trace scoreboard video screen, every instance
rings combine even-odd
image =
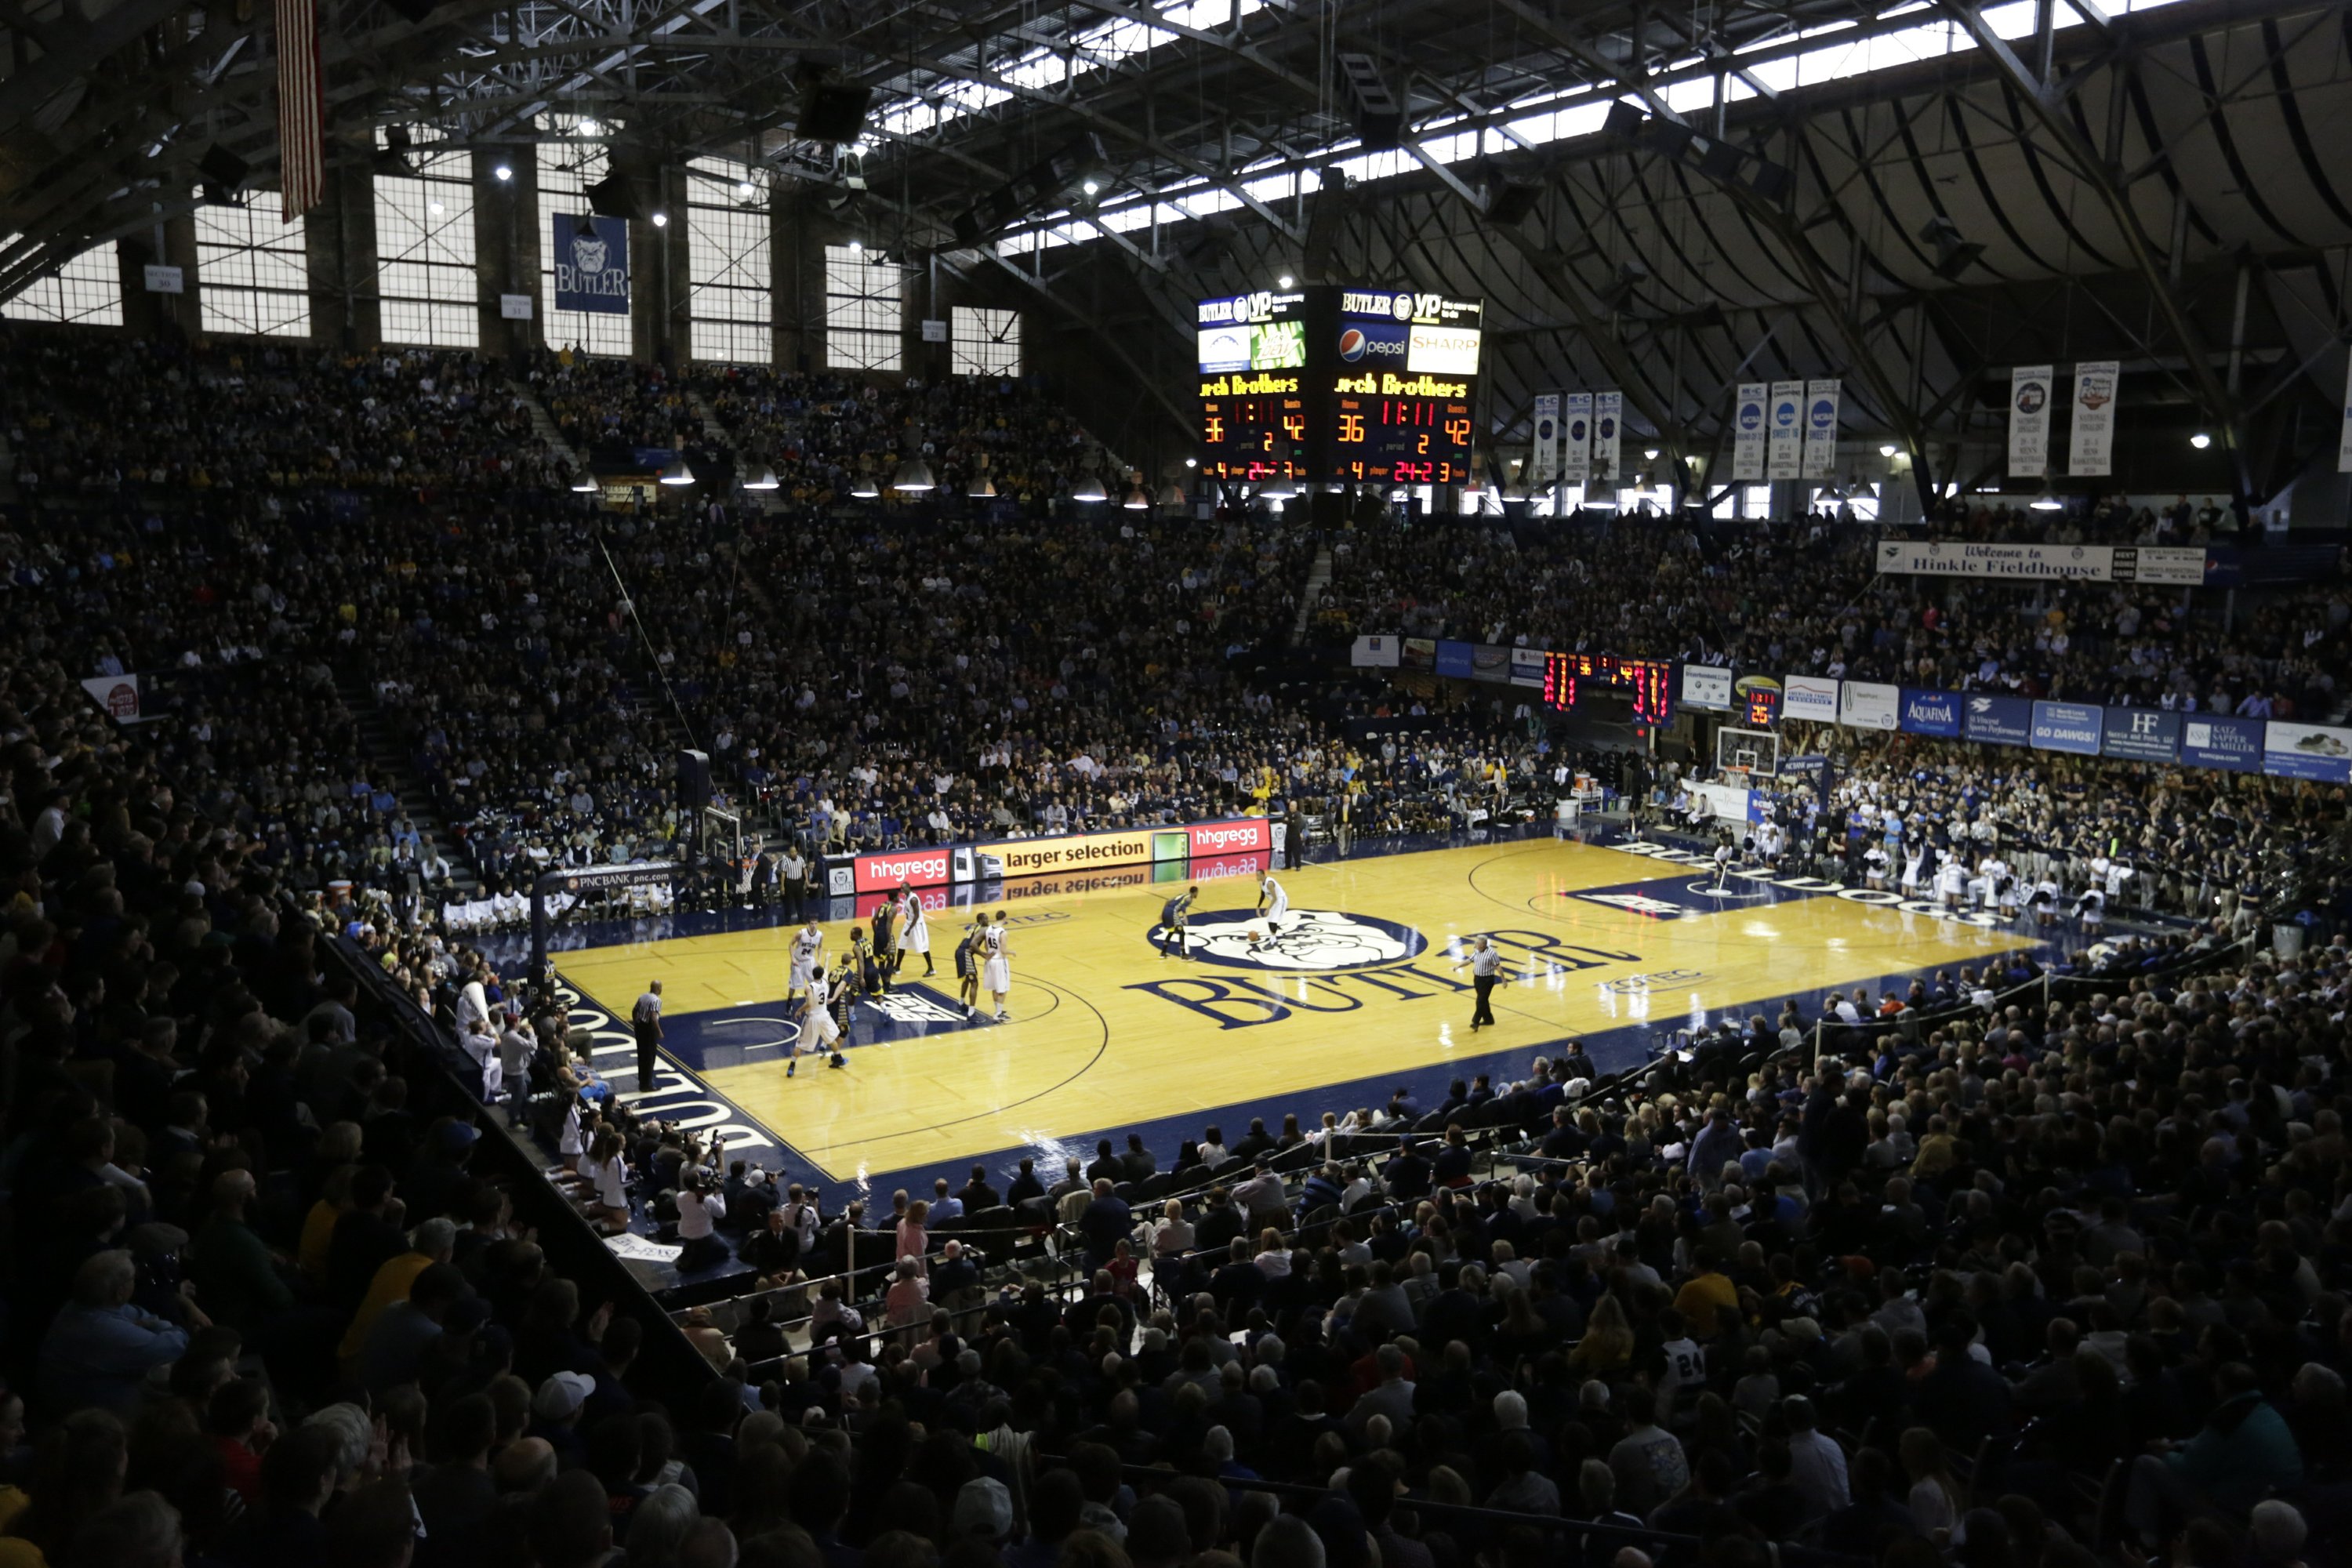
[[[1412,290],[1321,286],[1206,300],[1197,304],[1202,466],[1215,477],[1250,480],[1274,478],[1399,484],[1452,484],[1467,480],[1475,434],[1474,398],[1482,340],[1483,302]]]

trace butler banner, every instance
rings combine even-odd
[[[2198,547],[2061,545],[1885,541],[1875,549],[1878,574],[1934,575],[2032,580],[2071,580],[2137,582],[2197,586],[2206,581],[2205,552]]]
[[[554,309],[626,315],[630,308],[630,278],[627,221],[624,218],[559,213],[553,216]]]

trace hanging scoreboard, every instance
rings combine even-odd
[[[1197,306],[1202,465],[1215,477],[1250,480],[1277,477],[1320,481],[1452,484],[1468,480],[1475,430],[1473,403],[1482,341],[1483,302],[1412,290],[1319,287],[1202,300]]]

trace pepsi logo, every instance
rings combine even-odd
[[[1356,363],[1369,357],[1400,358],[1404,354],[1406,346],[1402,339],[1386,336],[1376,336],[1360,328],[1349,327],[1343,330],[1339,338],[1338,350],[1340,358],[1344,363]]]
[[[1343,331],[1339,342],[1339,353],[1342,359],[1349,363],[1360,361],[1365,353],[1367,339],[1361,330],[1350,328]]]

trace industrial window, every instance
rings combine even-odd
[[[990,376],[1018,376],[1021,370],[1021,314],[1016,310],[955,307],[950,311],[951,373],[960,375]]]
[[[856,246],[827,246],[825,251],[825,327],[827,364],[832,368],[889,371],[902,369],[902,309],[900,271],[894,263],[874,260]]]
[[[632,313],[557,310],[554,305],[555,235],[557,217],[584,216],[592,212],[585,187],[603,179],[609,169],[604,146],[588,141],[542,141],[538,144],[539,239],[541,256],[542,341],[551,349],[576,347],[591,354],[627,357],[634,350]],[[545,126],[546,134],[558,137],[592,137],[610,129],[600,121],[556,117]]]
[[[479,321],[472,163],[468,152],[412,153],[415,176],[378,175],[374,181],[382,337],[385,342],[461,348],[479,346]]]
[[[200,205],[194,212],[203,330],[215,333],[304,337],[311,331],[304,221],[280,222],[275,194],[252,193],[252,205]]]
[[[71,258],[55,273],[41,275],[12,297],[0,301],[0,315],[14,320],[118,326],[123,322],[122,299],[115,247],[110,244],[100,244]],[[0,251],[16,244],[20,235],[0,239]]]
[[[765,363],[773,360],[772,297],[769,211],[750,166],[731,160],[707,158],[691,161],[688,171],[690,356],[696,360]]]

